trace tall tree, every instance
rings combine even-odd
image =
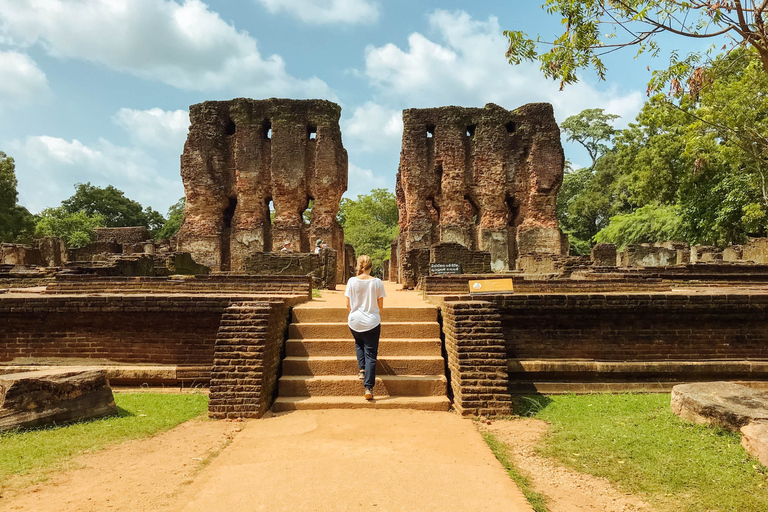
[[[155,239],[168,239],[175,235],[179,230],[182,224],[185,205],[185,197],[182,197],[173,205],[168,209],[168,217],[160,230],[155,235]]]
[[[165,220],[161,214],[150,207],[143,208],[141,204],[126,197],[124,192],[110,185],[103,188],[94,186],[89,183],[75,185],[76,193],[61,203],[65,212],[74,213],[82,211],[90,215],[100,215],[104,218],[105,226],[112,227],[145,226],[154,234],[163,226]]]
[[[564,27],[563,33],[551,40],[530,37],[523,31],[504,31],[510,43],[506,56],[513,65],[526,60],[539,60],[544,76],[561,81],[561,86],[576,82],[578,70],[593,67],[600,79],[605,79],[606,69],[602,59],[606,54],[625,48],[635,48],[638,54],[648,51],[655,56],[660,53],[659,38],[664,35],[701,40],[729,37],[735,46],[754,49],[762,65],[763,72],[768,74],[768,33],[766,26],[768,3],[763,0],[547,0],[543,7],[548,13],[560,16]],[[670,80],[677,88],[686,79],[696,80],[696,70],[701,64],[702,54],[694,53],[682,58],[672,51],[669,69],[655,72],[649,86],[649,93],[658,92]],[[541,45],[547,47],[545,52],[538,51]]]
[[[374,272],[378,272],[384,260],[388,258],[391,243],[397,235],[398,229],[398,212],[395,195],[385,189],[373,189],[370,194],[358,195],[356,200],[343,199],[340,208],[338,218],[344,230],[345,241],[354,247],[357,255],[368,254],[372,260]]]
[[[597,158],[607,152],[609,148],[607,144],[615,134],[615,129],[610,122],[621,117],[617,115],[604,113],[603,109],[596,108],[594,109],[586,109],[575,115],[568,117],[560,126],[567,134],[567,139],[578,143],[586,149],[592,161],[591,167],[594,168]]]
[[[86,245],[95,239],[95,228],[104,226],[104,217],[99,214],[89,214],[82,210],[72,213],[68,212],[62,207],[44,209],[37,217],[35,236],[39,237],[48,236],[55,236],[63,239],[68,247],[77,248]]]
[[[34,220],[29,211],[18,203],[17,181],[15,173],[15,163],[13,158],[7,156],[4,152],[0,151],[0,242],[11,242],[23,240],[30,237],[34,229]]]

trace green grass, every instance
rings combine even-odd
[[[26,430],[17,430],[0,433],[0,488],[12,475],[24,475],[58,468],[74,456],[84,452],[98,450],[109,444],[152,436],[202,414],[207,410],[208,397],[203,394],[181,394],[132,393],[128,394],[114,394],[119,415],[110,417],[73,424]]]
[[[509,475],[518,486],[525,497],[533,508],[535,512],[547,512],[545,498],[540,494],[533,491],[527,478],[522,475],[514,466],[508,454],[507,447],[492,434],[484,431],[483,435],[484,439],[496,457],[506,469]]]
[[[321,298],[321,293],[320,289],[318,289],[312,288],[311,294],[312,292],[312,298]]]
[[[529,398],[524,404],[529,415],[552,423],[551,435],[546,438],[540,448],[541,455],[553,456],[575,469],[611,480],[627,491],[645,498],[660,511],[691,512],[757,512],[768,511],[768,486],[765,467],[746,454],[740,444],[740,434],[713,427],[695,425],[680,419],[670,412],[670,396],[666,394],[634,394],[614,395],[594,394]]]

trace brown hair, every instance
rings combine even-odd
[[[364,270],[370,270],[372,267],[372,262],[370,256],[366,255],[362,255],[357,258],[357,264],[356,271],[357,275],[362,274]]]

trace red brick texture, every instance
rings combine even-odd
[[[221,294],[225,293],[246,294],[254,293],[303,295],[311,299],[312,280],[311,276],[287,276],[223,275],[199,276],[181,278],[157,277],[104,277],[88,275],[57,275],[56,280],[47,286],[46,293],[55,294],[104,293],[136,294],[176,293],[183,294]]]
[[[275,392],[288,317],[288,309],[283,302],[243,302],[233,304],[224,312],[216,340],[209,403],[209,416],[216,419],[237,418],[260,418],[271,405]]]
[[[455,409],[462,415],[498,415],[509,414],[511,401],[508,389],[507,357],[501,318],[498,310],[493,303],[485,301],[446,302],[442,308],[442,317],[450,385]]]

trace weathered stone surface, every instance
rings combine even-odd
[[[723,261],[723,253],[718,247],[714,246],[697,245],[691,247],[690,254],[690,263],[702,263],[719,261]]]
[[[55,237],[45,237],[34,241],[40,253],[41,263],[42,265],[50,267],[56,267],[61,266],[67,262],[67,250],[65,242],[61,238]]]
[[[667,247],[663,247],[650,244],[627,245],[618,256],[618,264],[622,267],[657,267],[674,265],[678,263],[678,251]]]
[[[25,266],[42,265],[42,260],[39,249],[28,245],[18,244],[0,244],[0,263],[21,266]]]
[[[280,250],[286,243],[293,252],[308,253],[318,238],[343,256],[345,250],[342,230],[336,219],[341,197],[347,187],[347,154],[342,145],[339,123],[341,108],[334,103],[322,100],[298,100],[280,99],[256,100],[241,98],[228,101],[208,101],[190,107],[191,126],[181,161],[181,173],[186,195],[184,221],[177,236],[178,250],[191,252],[196,261],[215,270],[243,270],[247,259],[257,253]],[[344,278],[344,258],[337,258],[338,279]],[[314,199],[309,225],[305,224],[302,215]],[[274,221],[270,221],[270,203],[274,204]]]
[[[736,431],[753,421],[760,420],[768,420],[768,393],[730,382],[705,382],[678,385],[673,388],[671,400],[671,411],[684,419],[702,424],[713,424],[732,431]]]
[[[591,254],[591,260],[594,266],[601,267],[613,267],[617,265],[617,250],[615,244],[603,243],[599,243],[592,247]]]
[[[396,186],[396,195],[400,216],[400,241],[397,255],[390,258],[398,263],[400,283],[413,279],[402,272],[409,264],[406,258],[413,250],[428,249],[435,243],[457,243],[469,249],[490,252],[492,271],[500,272],[512,269],[519,254],[532,253],[561,254],[563,245],[555,211],[555,200],[562,181],[564,160],[559,131],[550,104],[528,104],[511,112],[491,103],[482,108],[449,107],[405,110],[401,157]]]
[[[764,465],[768,465],[768,421],[762,420],[758,420],[741,427],[742,438],[741,443],[746,451],[754,456]]]
[[[114,241],[122,245],[136,244],[147,241],[152,239],[148,229],[144,226],[137,226],[133,227],[104,227],[95,229],[95,242],[105,242]]]
[[[107,379],[105,370],[66,368],[11,374],[0,376],[0,431],[21,427],[30,427],[56,423],[72,422],[114,414],[117,410]]]
[[[722,253],[724,262],[729,262],[742,261],[744,248],[742,245],[732,245],[725,248]]]
[[[316,253],[272,252],[258,252],[246,258],[243,266],[245,271],[255,274],[264,275],[300,275],[311,276],[313,281],[313,287],[334,290],[336,285],[337,255],[336,250],[325,248]]]
[[[751,238],[747,244],[743,246],[742,260],[763,264],[768,263],[768,238]]]

